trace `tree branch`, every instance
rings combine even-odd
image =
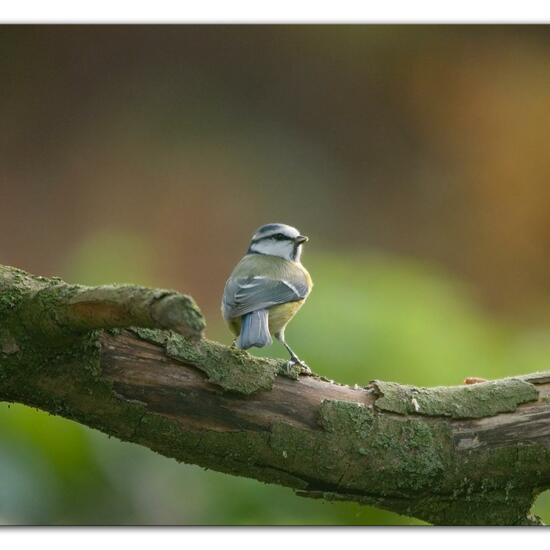
[[[34,276],[0,265],[0,400],[26,404],[76,421],[182,461],[233,474],[290,487],[303,496],[333,500],[351,500],[380,507],[442,525],[532,524],[540,521],[528,515],[535,496],[550,485],[550,372],[464,386],[425,389],[378,381],[365,388],[334,384],[316,376],[285,375],[284,362],[264,359],[200,338],[205,322],[192,299],[171,291],[157,291],[133,286],[88,288]]]
[[[0,315],[2,311],[2,301],[6,304],[11,301],[15,304],[19,299],[25,298],[19,313],[20,321],[30,332],[47,334],[53,336],[60,333],[84,332],[99,329],[121,328],[131,326],[171,329],[191,339],[201,338],[205,325],[203,316],[192,298],[169,290],[153,289],[132,285],[109,285],[94,287],[88,287],[80,285],[70,285],[57,278],[34,277],[20,270],[0,266],[0,283],[3,294],[0,298]]]

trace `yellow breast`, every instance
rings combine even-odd
[[[297,312],[303,304],[305,300],[290,302],[274,306],[269,309],[269,328],[271,334],[276,334],[281,331]]]

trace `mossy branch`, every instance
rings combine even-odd
[[[196,339],[201,337],[205,327],[205,322],[201,312],[191,297],[169,290],[147,288],[134,285],[109,285],[94,287],[68,284],[57,278],[48,278],[32,276],[18,269],[0,266],[0,320],[4,311],[7,320],[10,310],[17,309],[17,324],[34,333],[40,333],[54,337],[58,334],[81,333],[97,329],[123,328],[130,326],[149,328],[171,329],[191,339]]]
[[[365,388],[343,386],[312,376],[287,375],[280,361],[253,358],[248,354],[201,338],[205,322],[192,299],[177,293],[130,286],[82,287],[0,266],[0,400],[26,404],[70,419],[185,462],[290,487],[303,496],[333,500],[350,500],[381,507],[441,525],[531,524],[540,522],[529,514],[535,496],[550,485],[550,372],[471,385],[445,388],[417,388],[377,380]]]

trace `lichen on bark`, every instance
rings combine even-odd
[[[204,372],[207,376],[209,381],[219,386],[225,390],[247,395],[259,391],[267,391],[271,389],[276,376],[283,372],[284,362],[265,358],[255,358],[245,351],[234,348],[229,348],[218,343],[204,339],[197,342],[191,342],[171,331],[131,328],[132,332],[140,338],[163,346],[167,355],[181,362],[192,365]]]
[[[134,326],[155,328],[172,329],[191,339],[201,338],[205,326],[204,317],[191,297],[169,290],[148,288],[135,285],[107,285],[96,287],[68,284],[58,278],[37,277],[15,268],[0,266],[0,323],[23,326],[26,331],[52,339],[58,337],[100,329]]]
[[[519,378],[511,378],[495,382],[485,382],[480,384],[449,387],[422,388],[375,380],[371,384],[378,396],[375,404],[378,409],[401,414],[415,414],[431,416],[445,416],[453,418],[481,418],[507,412],[513,412],[520,404],[538,400],[538,390],[534,385]]]

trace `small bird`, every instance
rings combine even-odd
[[[222,311],[223,317],[236,337],[233,343],[238,348],[262,347],[272,344],[271,334],[286,348],[290,355],[287,368],[298,364],[305,373],[311,372],[308,366],[301,360],[285,341],[285,329],[287,325],[303,304],[313,285],[311,277],[301,262],[302,246],[309,239],[292,226],[278,223],[270,223],[260,227],[253,235],[247,252],[234,269],[226,283],[222,303]]]

